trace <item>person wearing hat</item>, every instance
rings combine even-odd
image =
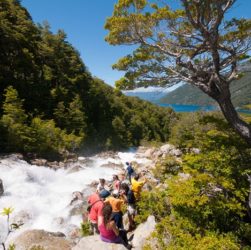
[[[115,222],[115,223],[119,229],[123,229],[123,218],[122,220],[123,215],[121,209],[122,211],[122,205],[124,204],[124,200],[119,198],[119,192],[118,190],[114,190],[112,193],[112,196],[108,197],[105,201],[105,203],[109,203],[111,205],[112,209],[112,217]]]

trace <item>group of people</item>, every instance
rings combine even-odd
[[[127,233],[135,229],[135,223],[134,218],[136,214],[136,204],[140,197],[141,190],[147,179],[139,182],[140,174],[136,173],[130,162],[126,162],[126,169],[120,176],[116,175],[113,175],[113,180],[110,186],[106,184],[105,179],[100,179],[95,193],[88,198],[88,217],[91,227],[92,232],[95,234],[100,234],[101,240],[112,243],[122,243],[127,249],[131,249],[131,246],[128,242]],[[122,211],[125,206],[129,221],[129,227],[126,231],[123,224],[123,213]]]

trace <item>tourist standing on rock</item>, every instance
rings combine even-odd
[[[131,249],[131,246],[128,242],[127,236],[125,231],[123,230],[119,230],[115,223],[115,222],[112,217],[112,206],[108,203],[103,206],[101,216],[98,217],[98,227],[100,234],[101,240],[105,242],[112,243],[119,243],[124,245],[127,249]]]
[[[134,175],[134,170],[131,163],[127,162],[126,163],[126,167],[127,165],[126,170],[126,176],[129,180],[131,184],[131,180],[133,173]]]
[[[119,193],[120,187],[120,181],[118,177],[118,175],[113,175],[113,190],[117,190]]]
[[[122,184],[125,183],[128,185],[131,185],[130,181],[126,178],[126,174],[125,173],[121,173],[120,176],[120,188]]]
[[[143,186],[146,182],[146,179],[142,180],[144,181],[139,181],[140,176],[139,174],[135,174],[134,178],[132,178],[131,183],[131,189],[133,192],[137,202],[139,200],[141,191]]]
[[[122,205],[124,204],[124,200],[119,198],[119,194],[118,190],[114,190],[112,194],[112,196],[108,197],[105,201],[105,203],[109,203],[111,205],[112,209],[112,217],[115,222],[115,223],[119,229],[123,229],[123,222]]]
[[[99,194],[95,192],[95,193],[90,196],[89,197],[87,201],[89,205],[88,210],[88,217],[91,227],[91,231],[92,229],[93,234],[99,234],[98,225],[98,216],[101,215],[102,210],[103,206],[103,200],[104,198]]]
[[[128,231],[135,229],[135,223],[134,219],[136,214],[136,200],[133,192],[126,183],[122,183],[121,186],[121,194],[124,198],[124,199],[127,204],[127,213],[129,221],[129,227]]]
[[[106,186],[106,182],[105,179],[101,178],[99,179],[99,183],[96,190],[97,190],[97,193],[100,193],[101,191],[106,190],[108,191],[109,189],[107,185]]]

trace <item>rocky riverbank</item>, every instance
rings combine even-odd
[[[46,249],[60,249],[52,247],[58,245],[63,249],[69,249],[73,247],[74,250],[83,249],[109,249],[107,243],[102,247],[103,243],[94,236],[81,238],[79,226],[83,214],[84,220],[87,206],[87,198],[95,189],[99,177],[105,177],[109,183],[113,172],[119,174],[124,171],[124,165],[125,161],[131,161],[136,171],[147,177],[148,183],[144,188],[150,190],[152,186],[157,186],[160,181],[153,176],[152,171],[159,160],[169,155],[174,157],[179,161],[182,154],[180,150],[169,144],[166,144],[159,148],[155,148],[139,147],[136,152],[130,153],[125,153],[107,152],[91,157],[79,157],[73,160],[62,162],[55,162],[51,163],[43,159],[35,159],[27,165],[20,154],[1,158],[0,163],[0,168],[7,164],[11,170],[14,162],[25,165],[25,168],[30,170],[25,177],[30,182],[36,182],[39,178],[39,172],[35,177],[32,168],[36,171],[41,171],[42,176],[46,171],[46,177],[50,179],[54,174],[56,179],[58,173],[64,182],[54,183],[54,189],[59,189],[60,185],[72,186],[72,192],[64,196],[57,195],[54,201],[49,201],[52,210],[55,202],[63,202],[63,209],[58,209],[57,216],[52,216],[50,223],[53,227],[41,227],[42,224],[37,223],[34,211],[22,209],[13,213],[12,222],[23,224],[22,228],[17,236],[10,238],[9,242],[13,242],[22,249],[26,249],[27,244],[40,245]],[[145,227],[140,225],[134,233],[134,243],[135,249],[141,249],[147,235],[153,231],[155,223],[152,217],[146,223]],[[78,182],[78,175],[83,175],[83,179],[86,178],[81,189],[77,189],[77,184],[74,188],[74,181]],[[4,200],[12,194],[8,191],[8,180],[5,185],[4,178],[2,178],[7,191],[0,199]],[[45,215],[39,221],[43,218],[48,221],[45,210]],[[61,233],[50,233],[51,228],[52,230]],[[116,248],[111,248],[112,249],[122,249],[120,245]],[[53,242],[50,248],[47,242]],[[81,248],[88,245],[91,248]],[[15,199],[12,206],[15,208]],[[70,175],[71,182],[67,179]],[[88,242],[94,242],[90,245]],[[43,186],[47,187],[47,183]],[[36,223],[32,223],[35,219]]]

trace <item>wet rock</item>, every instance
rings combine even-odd
[[[95,156],[106,159],[111,158],[116,159],[120,159],[117,154],[117,152],[111,151],[106,151],[102,152]]]
[[[47,166],[47,160],[45,159],[34,159],[29,162],[33,165],[40,166]]]
[[[23,160],[24,158],[24,156],[23,155],[19,153],[14,153],[16,154],[11,154],[6,156],[6,158],[10,158],[10,159],[15,161],[18,160]]]
[[[126,248],[121,244],[106,243],[101,240],[99,235],[94,235],[96,236],[90,236],[82,238],[78,244],[74,247],[73,246],[72,250],[126,250]]]
[[[170,155],[178,157],[182,155],[182,151],[179,149],[172,149],[169,153]]]
[[[160,151],[164,154],[167,154],[172,150],[176,148],[172,145],[170,144],[166,144],[160,147]]]
[[[0,178],[0,196],[2,196],[4,192],[4,188],[2,180]]]
[[[87,203],[85,203],[82,201],[78,201],[73,205],[72,206],[72,207],[69,212],[69,214],[70,216],[81,215],[87,211],[87,205],[88,207]]]
[[[97,189],[96,188],[99,182],[96,180],[92,181],[89,185],[89,187]]]
[[[55,233],[49,232],[42,230],[29,230],[24,232],[15,238],[11,243],[13,243],[17,246],[18,246],[17,250],[22,250],[31,249],[32,247],[39,246],[45,249],[46,250],[71,250],[70,242],[65,239],[63,234],[59,232],[60,233]]]
[[[76,245],[82,237],[81,234],[80,228],[75,225],[69,225],[68,227],[67,225],[66,232],[66,239],[70,241],[73,245]]]
[[[147,239],[151,234],[154,231],[156,224],[154,216],[149,216],[146,222],[139,225],[134,232],[134,236],[133,239],[132,244],[134,248],[133,249],[139,250],[143,249],[143,247],[145,244]]]
[[[10,224],[15,224],[20,226],[26,224],[32,219],[32,215],[27,212],[28,211],[22,210],[20,211],[13,217],[11,217]]]
[[[65,223],[65,219],[62,217],[57,217],[53,219],[52,224],[58,226],[63,226]]]
[[[115,169],[120,168],[120,169],[125,167],[123,166],[122,162],[121,164],[111,163],[113,162],[109,162],[105,164],[102,164],[100,167],[110,168]]]
[[[78,156],[78,161],[80,164],[89,165],[93,163],[93,159],[86,157],[80,156],[79,158]]]
[[[143,156],[147,158],[152,158],[152,157],[156,150],[156,148],[150,148],[146,150]]]
[[[76,166],[72,166],[68,171],[68,173],[74,173],[79,171],[83,169],[83,167],[79,165],[74,165]]]
[[[60,168],[61,168],[59,162],[55,161],[51,162],[48,162],[47,165],[48,167],[53,169],[56,170]]]
[[[71,206],[75,201],[79,200],[82,201],[83,201],[84,197],[83,198],[83,193],[79,191],[74,191],[72,194],[72,199],[70,203]]]

